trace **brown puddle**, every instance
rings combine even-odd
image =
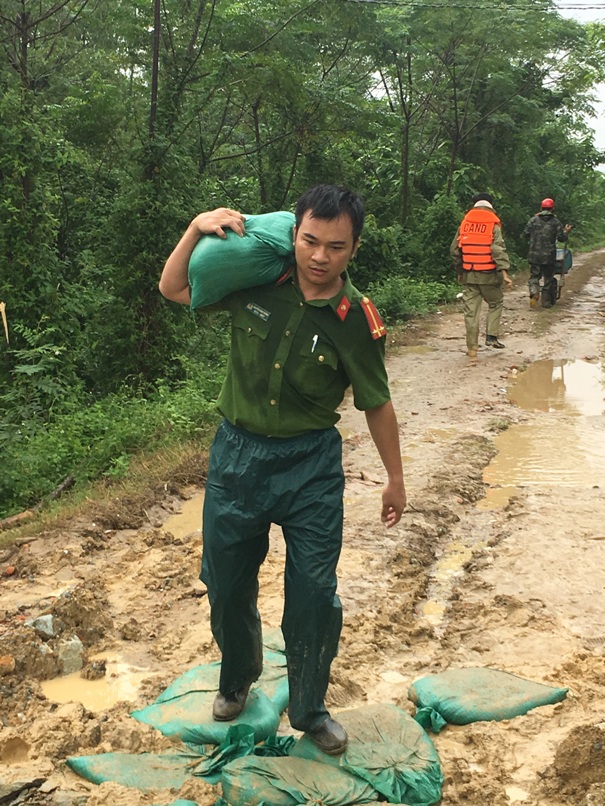
[[[107,710],[120,701],[136,701],[141,681],[154,674],[147,669],[139,667],[125,661],[122,656],[114,652],[106,652],[90,658],[90,660],[105,659],[107,671],[105,676],[97,680],[89,680],[82,677],[79,672],[41,682],[43,693],[51,702],[60,703],[78,702],[92,712]],[[183,538],[201,529],[201,522],[204,494],[202,492],[183,502],[181,512],[173,515],[164,523],[163,529],[177,538]]]
[[[521,486],[536,485],[605,486],[605,418],[601,416],[605,411],[605,392],[603,368],[599,363],[561,359],[540,361],[516,377],[509,390],[510,399],[520,407],[530,411],[545,412],[545,417],[538,416],[534,423],[514,425],[494,438],[498,453],[484,471],[484,481],[490,485],[484,498],[477,505],[477,509],[488,510],[504,507]],[[435,564],[431,578],[428,598],[418,606],[418,612],[439,634],[451,590],[457,578],[463,574],[465,564],[483,544],[469,535],[465,541],[451,541]],[[515,800],[522,800],[524,793],[518,792]]]
[[[502,508],[508,504],[510,500],[516,493],[516,487],[500,487],[495,486],[487,488],[485,497],[477,502],[476,508],[482,510],[490,510]],[[484,479],[487,480],[484,474]]]
[[[560,359],[535,361],[525,372],[518,374],[514,383],[509,389],[509,399],[521,408],[532,411],[559,412],[570,414],[589,416],[602,414],[605,410],[605,377],[603,365],[589,361]]]
[[[425,355],[436,351],[438,348],[428,345],[411,345],[409,346],[403,346],[398,348],[398,352],[408,354]]]
[[[183,502],[182,508],[180,512],[170,517],[163,525],[164,530],[171,533],[175,538],[183,538],[191,534],[196,531],[201,531],[202,511],[204,496],[203,492],[195,495],[190,499]]]
[[[479,548],[483,548],[486,544],[480,540],[474,541],[470,534],[467,540],[454,540],[449,543],[441,556],[436,562],[431,573],[431,578],[428,597],[418,605],[417,612],[427,622],[436,629],[436,634],[439,634],[439,627],[443,621],[451,591],[457,579],[464,575],[464,566],[472,557],[474,552]]]
[[[543,412],[550,415],[531,424],[519,424],[498,435],[494,441],[499,452],[484,471],[484,480],[491,486],[487,493],[502,497],[503,504],[507,502],[506,491],[514,492],[517,486],[561,485],[566,486],[605,486],[605,421],[602,416],[605,411],[605,378],[602,363],[584,360],[540,360],[518,375],[508,391],[511,401],[525,410]],[[479,506],[484,509],[492,508],[485,499]]]
[[[107,674],[98,680],[88,680],[81,677],[79,672],[41,682],[41,686],[44,694],[51,702],[60,703],[78,702],[93,713],[111,708],[120,701],[134,701],[137,697],[141,681],[153,674],[148,670],[139,668],[125,662],[121,656],[115,653],[102,653],[90,659],[104,659],[107,663]]]

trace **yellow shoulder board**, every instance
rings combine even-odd
[[[367,297],[363,297],[361,301],[361,305],[369,325],[371,333],[373,339],[376,340],[386,335],[386,329],[378,312],[371,300]]]

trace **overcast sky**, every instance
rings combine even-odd
[[[605,22],[605,3],[601,0],[562,0],[559,4],[559,12],[561,16],[574,19],[582,23],[591,22]],[[595,130],[595,144],[597,148],[605,150],[605,85],[599,85],[597,92],[600,101],[596,109],[598,117],[589,121],[589,125]],[[578,8],[570,9],[562,8],[566,5],[574,6],[576,7],[585,6],[585,9]],[[604,7],[600,8],[590,8],[599,5]]]

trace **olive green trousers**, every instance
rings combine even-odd
[[[344,473],[342,469],[342,441],[336,428],[310,432],[300,437],[284,439],[261,436],[236,428],[224,420],[218,428],[211,452],[203,515],[203,550],[201,579],[207,585],[211,611],[211,628],[222,654],[219,688],[225,695],[255,681],[261,675],[263,655],[261,621],[257,606],[259,569],[268,552],[270,524],[280,524],[286,544],[284,608],[281,624],[285,642],[290,696],[288,713],[292,727],[305,731],[320,725],[328,714],[324,704],[332,661],[336,654],[342,625],[342,609],[337,593],[336,569],[342,544]]]
[[[488,303],[486,330],[486,335],[498,337],[503,304],[503,290],[501,285],[479,284],[468,283],[463,286],[463,306],[467,349],[478,349],[481,310],[483,301]]]

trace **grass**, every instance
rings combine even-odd
[[[151,503],[159,503],[165,495],[177,493],[185,487],[195,484],[201,484],[207,455],[214,432],[214,427],[210,427],[198,440],[185,440],[160,449],[143,452],[131,458],[127,476],[121,479],[101,479],[78,486],[63,497],[43,508],[32,518],[15,527],[0,533],[0,550],[16,543],[26,542],[33,537],[66,529],[75,518],[93,520],[104,513],[106,518],[113,508],[122,508],[126,501],[130,510],[134,511]]]
[[[487,425],[487,430],[494,433],[500,433],[506,431],[510,427],[512,423],[508,420],[503,418],[493,418]]]

